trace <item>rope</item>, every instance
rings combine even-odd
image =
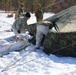
[[[44,9],[52,6],[59,3],[63,2],[65,0],[63,0],[52,4],[50,4],[47,6],[41,9]]]
[[[75,45],[76,43],[71,43],[73,44],[70,44],[59,49],[51,52],[50,54],[55,53],[64,49],[71,46]],[[47,41],[50,41],[50,38],[45,37],[49,40]]]
[[[18,55],[13,58],[7,65],[4,69],[0,71],[1,72],[3,72],[9,70],[10,68],[11,67],[18,62],[23,58],[29,55],[30,55],[31,51],[30,52],[26,54],[20,58],[19,59],[17,57]],[[16,61],[12,61],[15,59],[17,59]],[[34,60],[34,59],[33,58],[33,60]],[[31,61],[31,60],[30,59],[30,61]]]
[[[28,63],[37,59],[39,58],[32,58],[34,59],[30,59],[30,60],[18,65],[18,66],[22,66],[24,64]],[[13,66],[11,66],[8,70],[15,68],[17,67],[15,66],[11,67]]]
[[[61,48],[55,51],[51,52],[52,53],[50,54],[55,53],[64,49],[71,46],[75,45],[76,43],[75,43],[68,45]]]

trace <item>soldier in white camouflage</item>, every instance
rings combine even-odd
[[[36,49],[39,49],[41,45],[42,47],[43,45],[43,44],[45,37],[53,27],[54,27],[57,32],[58,30],[57,26],[53,23],[48,21],[42,21],[38,23],[37,26],[36,39]]]
[[[31,16],[30,13],[27,12],[24,16],[25,17],[16,19],[12,26],[12,29],[15,34],[16,35],[17,35],[21,33],[25,33],[28,28],[27,21]]]

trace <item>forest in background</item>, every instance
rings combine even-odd
[[[41,4],[41,5],[43,9],[43,11],[47,11],[48,9],[45,8],[49,5],[51,5],[57,1],[55,0],[0,0],[0,10],[11,11],[16,11],[17,10],[19,6],[19,2],[23,3],[25,6],[25,11],[35,12],[34,11],[36,10],[37,4]]]
[[[76,0],[0,0],[0,10],[4,10],[5,12],[8,11],[14,11],[14,12],[18,9],[19,5],[19,2],[23,3],[25,7],[25,11],[28,11],[33,13],[33,11],[34,13],[36,9],[38,4],[42,4],[41,5],[44,12],[50,12],[57,13],[71,6],[76,5]]]

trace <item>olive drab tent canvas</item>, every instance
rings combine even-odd
[[[72,21],[76,19],[76,5],[70,7],[69,8],[62,11],[53,16],[46,19],[45,20],[51,21],[55,21],[56,19],[56,23],[58,26],[60,31],[67,25],[72,22]],[[72,27],[72,26],[71,25],[71,27]],[[68,32],[68,31],[67,30],[67,32]]]

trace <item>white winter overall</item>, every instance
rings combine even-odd
[[[37,25],[37,29],[36,38],[36,47],[40,47],[42,38],[43,38],[43,34],[47,35],[47,34],[49,31],[49,27],[47,26],[41,25]]]
[[[42,23],[37,25],[37,29],[36,38],[36,48],[41,46],[41,41],[43,37],[43,35],[47,35],[50,29],[49,30],[49,26],[51,23],[48,22],[47,24],[48,24],[47,26],[46,23]],[[45,24],[45,25],[44,26],[44,24]]]

